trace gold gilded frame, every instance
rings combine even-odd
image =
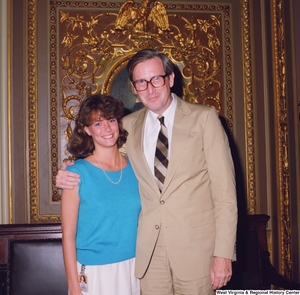
[[[272,40],[274,49],[273,58],[273,63],[275,66],[274,83],[275,87],[274,91],[275,97],[275,113],[276,135],[276,155],[277,161],[276,169],[278,188],[277,194],[278,204],[278,218],[280,254],[280,270],[282,274],[291,279],[292,275],[291,242],[291,230],[290,193],[289,185],[290,177],[289,173],[290,169],[289,164],[289,144],[288,121],[287,96],[287,91],[286,87],[287,83],[286,71],[287,65],[286,56],[285,39],[284,14],[283,10],[284,4],[284,0],[272,0],[272,20],[273,40]]]
[[[283,26],[283,11],[282,13],[283,0],[272,0],[273,25],[274,37],[273,41],[274,53],[273,61],[276,65],[275,80],[276,89],[275,90],[277,134],[277,172],[278,182],[280,185],[278,194],[280,223],[281,268],[281,272],[290,278],[291,270],[290,224],[289,199],[290,199],[288,187],[289,176],[288,163],[287,118],[285,103],[285,78],[284,72],[286,60],[285,60]],[[37,32],[38,24],[38,0],[28,0],[27,12],[28,20],[28,83],[27,89],[28,93],[28,153],[30,216],[31,222],[56,222],[61,220],[59,214],[41,214],[40,209],[41,197],[39,193],[39,181],[38,148],[39,144],[38,131],[38,59],[37,55],[38,47],[38,36]],[[256,213],[255,157],[254,142],[253,104],[251,56],[250,19],[249,0],[240,0],[241,24],[242,24],[243,70],[244,95],[245,115],[246,165],[247,199],[248,212],[252,215]],[[229,122],[229,126],[233,129],[232,97],[227,94],[227,105],[226,114]],[[52,183],[54,187],[54,177],[59,165],[57,154],[51,152],[51,160],[56,159],[51,163]],[[57,114],[57,110],[53,108],[51,117],[55,122]],[[110,81],[106,80],[104,84],[106,89],[110,89]],[[58,143],[58,138],[53,137],[52,146]],[[101,2],[104,6],[112,3],[105,2]],[[229,94],[233,89],[226,89]],[[108,78],[114,80],[113,74]],[[53,71],[58,70],[54,66]]]
[[[250,13],[249,0],[241,0],[241,17],[242,29],[243,65],[244,98],[245,118],[245,122],[246,158],[246,178],[247,206],[247,210],[249,214],[256,214],[256,188],[255,165],[254,131],[253,106],[253,96],[252,77],[251,54],[250,22]]]

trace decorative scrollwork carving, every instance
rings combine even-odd
[[[224,98],[224,84],[221,73],[225,69],[221,65],[222,54],[220,50],[222,36],[221,31],[220,13],[211,14],[205,19],[177,14],[168,14],[164,5],[160,1],[145,0],[138,4],[131,0],[127,0],[121,5],[118,13],[110,12],[89,15],[89,19],[85,16],[60,10],[60,23],[64,25],[64,32],[61,43],[64,47],[61,59],[63,97],[76,94],[83,98],[86,94],[86,87],[90,87],[92,93],[99,92],[106,92],[112,87],[106,80],[112,81],[110,69],[129,56],[141,49],[151,47],[167,54],[178,66],[183,78],[183,99],[198,103],[212,104],[220,112],[222,108],[221,98]]]

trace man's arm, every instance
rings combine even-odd
[[[208,165],[208,172],[210,176],[213,198],[215,206],[216,230],[214,257],[211,267],[211,278],[213,290],[218,289],[226,285],[231,278],[232,274],[232,260],[235,260],[235,247],[236,237],[237,215],[237,203],[235,181],[235,173],[228,139],[215,110],[211,110],[207,117],[205,133],[205,152]]]
[[[65,161],[67,162],[63,162],[56,176],[56,185],[58,188],[65,189],[72,189],[75,187],[77,187],[80,181],[80,178],[78,174],[70,171],[68,171],[67,172],[66,167],[74,164],[73,163],[72,161]]]

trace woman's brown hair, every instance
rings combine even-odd
[[[98,94],[94,94],[88,98],[83,101],[81,105],[77,116],[75,122],[75,127],[73,131],[69,141],[67,145],[67,149],[72,156],[77,159],[80,158],[84,158],[93,153],[95,148],[94,143],[92,137],[87,134],[84,129],[85,126],[89,126],[101,117],[105,119],[110,119],[114,118],[117,119],[119,127],[119,137],[117,141],[117,147],[120,148],[125,143],[127,139],[128,133],[122,126],[122,119],[124,112],[124,104],[120,100],[107,95]]]

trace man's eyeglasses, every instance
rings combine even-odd
[[[150,81],[148,81],[144,79],[137,80],[132,82],[133,85],[136,91],[143,91],[147,89],[149,83],[155,88],[157,88],[161,87],[165,85],[165,78],[169,75],[167,74],[163,75],[161,75],[155,76],[150,79]]]

